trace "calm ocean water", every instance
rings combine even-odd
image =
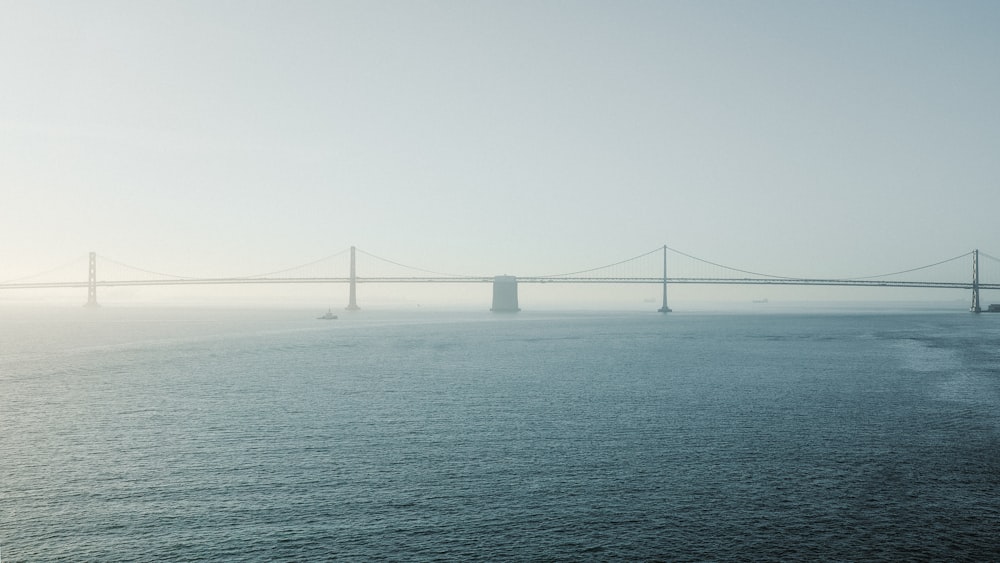
[[[0,553],[3,561],[644,560],[1000,560],[1000,316],[963,313],[756,315],[621,313],[516,313],[341,314],[339,321],[316,321],[314,312],[107,310],[7,310],[0,322]]]

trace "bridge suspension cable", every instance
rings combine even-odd
[[[765,274],[737,268],[718,263],[703,259],[698,257],[673,248],[665,246],[670,251],[709,265],[746,274],[763,277],[777,279],[800,279],[795,277]]]
[[[882,278],[924,270],[959,260],[966,258],[972,255],[971,251],[960,255],[926,265],[893,272],[869,276],[836,278],[832,278],[833,280],[854,281],[869,280]],[[789,280],[810,279],[808,278],[776,275],[757,272],[742,269],[710,261],[667,246],[667,249],[675,253],[709,265],[737,272],[767,278],[785,280]]]
[[[333,254],[299,265],[270,272],[247,276],[249,278],[266,278],[306,268],[340,256],[350,251],[349,247],[343,250]]]
[[[356,251],[367,256],[402,268],[424,273],[440,276],[460,278],[465,278],[484,277],[482,276],[471,276],[460,274],[446,273],[425,269],[419,268],[401,263],[375,255],[357,247]]]
[[[103,255],[98,255],[98,257],[117,266],[128,269],[133,270],[147,274],[181,280],[199,279],[197,276],[183,276],[165,273],[149,270],[126,264]]]
[[[790,281],[815,279],[806,277],[769,274],[735,267],[705,259],[669,246],[662,246],[645,253],[623,260],[602,266],[564,273],[539,276],[532,276],[532,279],[545,280],[555,280],[588,274],[634,262],[660,252],[664,249],[677,255],[685,257],[699,263],[726,271],[767,279]],[[924,270],[970,257],[973,252],[967,252],[960,255],[926,265],[892,272],[868,276],[827,278],[822,279],[826,281],[841,281],[850,282],[855,281],[874,280]],[[680,278],[699,279],[727,279],[717,276],[708,276],[703,274],[694,276],[681,274]],[[659,272],[657,272],[647,277],[659,277]]]
[[[931,264],[923,266],[895,272],[877,275],[863,277],[845,278],[847,280],[858,280],[875,279],[913,272],[927,269],[971,256],[974,252],[970,251],[961,255]]]
[[[618,266],[643,258],[658,252],[662,252],[663,248],[662,246],[639,255],[617,262],[598,267],[578,271],[540,276],[533,276],[538,279],[547,279],[572,276],[593,272]]]
[[[65,263],[41,272],[15,278],[0,281],[0,284],[11,284],[28,281],[28,280],[40,278],[58,271],[67,269],[72,266],[76,266],[83,262],[87,262],[88,258],[85,254],[77,257]]]

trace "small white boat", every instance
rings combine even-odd
[[[338,318],[338,316],[332,313],[332,309],[328,309],[328,311],[323,315],[319,317],[317,317],[317,319],[324,320],[333,320]]]

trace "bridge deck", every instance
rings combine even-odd
[[[691,277],[673,278],[667,277],[666,282],[670,284],[754,285],[817,286],[937,288],[954,289],[973,289],[973,282],[894,281],[884,280],[854,280],[794,278],[761,279],[751,278],[695,278]],[[102,287],[200,285],[351,283],[350,277],[315,277],[311,278],[220,278],[141,280],[97,280],[95,286]],[[516,282],[523,284],[661,284],[665,281],[660,277],[609,278],[581,277],[552,278],[548,277],[519,277]],[[493,283],[493,276],[475,277],[356,277],[356,283]],[[10,283],[0,284],[0,289],[63,288],[88,288],[89,281],[84,280],[65,282]],[[979,283],[980,290],[1000,290],[1000,284]]]

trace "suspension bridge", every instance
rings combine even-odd
[[[87,288],[87,306],[98,306],[98,287],[252,284],[348,284],[347,310],[358,310],[358,286],[365,284],[431,284],[490,283],[493,287],[492,311],[519,311],[518,284],[646,284],[662,286],[662,305],[658,312],[671,312],[667,298],[668,284],[701,284],[928,288],[971,291],[970,312],[981,313],[980,291],[1000,289],[1000,259],[976,250],[929,264],[872,276],[833,278],[795,277],[761,273],[713,262],[663,245],[640,255],[598,267],[557,274],[521,276],[501,275],[463,275],[442,273],[410,266],[374,255],[352,246],[339,252],[302,265],[254,275],[227,277],[199,277],[168,274],[129,265],[92,252],[68,264],[37,274],[0,282],[0,290],[59,288]]]

